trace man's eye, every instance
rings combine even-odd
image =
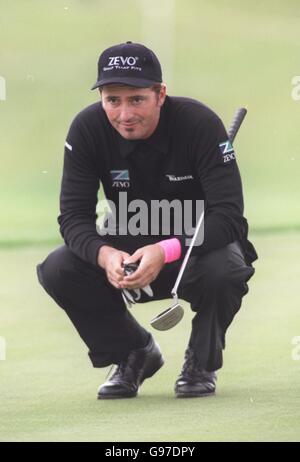
[[[117,99],[115,98],[109,98],[108,101],[109,103],[116,104],[117,103]]]
[[[139,103],[143,101],[143,98],[141,97],[134,97],[133,100],[134,103]]]

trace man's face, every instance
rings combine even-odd
[[[102,88],[102,105],[110,122],[123,138],[130,140],[146,139],[152,135],[156,128],[159,120],[161,107],[165,101],[166,93],[166,88],[163,84],[159,94],[148,88],[139,88],[122,85],[113,85],[107,85]]]

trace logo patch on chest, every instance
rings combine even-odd
[[[110,171],[112,182],[112,187],[122,188],[129,188],[130,186],[129,170],[112,170]]]
[[[191,175],[181,176],[177,176],[169,174],[166,174],[166,176],[169,180],[170,182],[181,181],[189,180],[193,179],[193,176]]]

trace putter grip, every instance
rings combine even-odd
[[[233,142],[240,127],[247,113],[247,109],[245,108],[239,108],[235,113],[232,122],[228,131],[228,136],[231,143]]]

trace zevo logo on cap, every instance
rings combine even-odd
[[[137,57],[127,57],[117,56],[115,57],[109,57],[109,61],[108,66],[116,66],[123,65],[123,66],[127,65],[131,66],[135,66],[139,58]]]

